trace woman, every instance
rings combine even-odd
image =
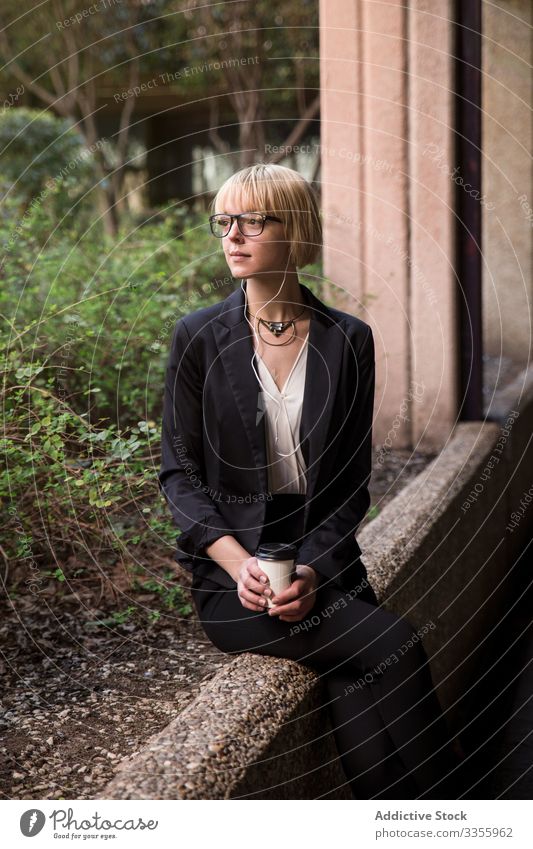
[[[176,559],[192,572],[192,595],[205,633],[225,653],[251,652],[289,658],[314,667],[324,676],[335,739],[344,771],[356,798],[448,798],[443,780],[456,763],[433,684],[426,655],[409,622],[379,607],[361,559],[355,533],[369,506],[374,388],[374,349],[371,329],[364,321],[321,303],[298,279],[298,269],[313,261],[320,249],[322,233],[317,201],[311,186],[296,171],[270,164],[247,167],[228,179],[217,193],[210,221],[213,235],[220,239],[232,276],[241,278],[241,286],[220,303],[196,311],[177,321],[167,370],[163,420],[160,484],[180,531]],[[260,542],[285,542],[297,545],[296,575],[290,587],[274,596],[254,554]]]

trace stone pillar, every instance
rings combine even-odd
[[[365,0],[345,0],[332,3],[320,0],[322,193],[325,237],[324,270],[331,283],[329,297],[338,307],[361,317],[371,325],[375,334],[377,377],[374,443],[438,451],[450,436],[456,420],[457,390],[453,245],[452,117],[453,113],[452,2],[448,0],[393,0],[385,5]]]
[[[533,193],[531,159],[533,144],[532,110],[533,106],[532,67],[533,37],[533,8],[530,0],[497,0],[483,4],[483,60],[482,93],[483,115],[483,194],[485,203],[483,217],[483,267],[484,335],[486,352],[497,357],[503,355],[524,366],[530,361],[533,311],[532,259],[533,209]]]

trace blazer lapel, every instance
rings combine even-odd
[[[306,521],[310,504],[315,492],[322,456],[327,448],[326,441],[332,415],[341,369],[345,337],[328,308],[306,287],[301,284],[311,311],[303,405],[299,435],[302,453],[307,467],[307,485],[305,519]]]
[[[345,337],[329,309],[304,285],[300,284],[303,296],[311,311],[303,405],[299,435],[302,453],[307,467],[306,519],[315,488],[333,409],[341,367]],[[268,483],[264,415],[260,415],[261,409],[261,387],[251,365],[254,350],[250,328],[244,317],[244,293],[240,287],[224,300],[220,314],[213,321],[213,330],[218,350],[238,407],[250,444],[261,483],[261,491],[268,492]]]
[[[260,481],[260,492],[268,493],[268,481],[266,451],[266,435],[263,415],[258,416],[261,400],[261,389],[251,365],[254,349],[249,326],[244,317],[244,294],[240,288],[225,299],[221,313],[213,322],[213,330],[219,354],[225,370],[249,440]]]

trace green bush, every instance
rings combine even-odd
[[[2,555],[11,564],[8,583],[14,592],[23,582],[36,592],[44,579],[62,582],[80,575],[85,579],[102,581],[116,562],[135,572],[134,561],[151,563],[155,548],[170,556],[178,533],[156,484],[160,458],[160,423],[165,369],[173,328],[178,317],[229,295],[237,282],[230,277],[219,243],[211,237],[205,220],[182,209],[159,213],[159,221],[135,227],[124,224],[115,240],[92,226],[79,236],[66,223],[54,230],[53,211],[47,219],[48,205],[41,205],[42,227],[54,234],[43,248],[29,224],[23,228],[16,249],[4,252],[1,269],[0,312],[4,326],[0,344],[2,383],[2,465],[0,469],[0,508],[8,518]],[[158,590],[170,608],[182,598],[171,587]],[[4,243],[13,221],[5,213],[0,219],[0,245]],[[317,266],[301,279],[319,294]]]
[[[78,179],[81,170],[84,176],[91,176],[90,166],[84,155],[85,146],[83,136],[74,128],[69,120],[57,117],[52,112],[22,107],[18,107],[0,112],[0,169],[5,182],[13,186],[14,193],[28,200],[39,193],[44,187],[47,180],[60,181],[63,174],[70,172],[74,164],[78,172]]]
[[[76,227],[78,232],[85,228],[90,220],[94,199],[91,195],[94,182],[94,157],[97,151],[86,147],[83,137],[70,121],[41,110],[19,107],[0,112],[0,188],[3,199],[2,218],[10,223],[9,231],[2,241],[5,251],[15,250],[22,230],[30,227],[35,240],[43,244],[59,222],[72,211],[73,215],[70,219],[70,230]]]
[[[162,543],[173,543],[176,533],[166,518],[163,502],[157,495],[152,462],[158,451],[159,433],[155,421],[140,421],[123,434],[118,432],[114,423],[101,428],[92,427],[62,399],[54,393],[54,377],[44,377],[46,369],[40,360],[23,367],[14,347],[7,353],[4,346],[2,366],[2,402],[3,432],[0,441],[2,464],[0,468],[0,504],[7,519],[2,553],[7,561],[16,564],[10,575],[10,587],[24,579],[32,591],[41,589],[43,569],[53,562],[63,564],[74,554],[76,569],[83,565],[97,572],[118,559],[127,564],[129,547],[156,534]],[[63,580],[64,565],[58,579]]]
[[[30,582],[53,562],[63,564],[74,554],[76,570],[81,566],[94,575],[118,560],[131,563],[133,551],[141,557],[156,545],[172,547],[178,534],[156,485],[160,454],[160,421],[165,367],[174,324],[179,316],[231,292],[231,278],[222,278],[221,256],[203,221],[179,209],[160,222],[129,229],[125,225],[116,241],[93,229],[74,242],[67,228],[57,231],[45,249],[40,248],[29,226],[21,235],[17,250],[4,253],[1,271],[0,312],[4,322],[0,345],[2,380],[2,466],[0,470],[0,507],[8,518],[3,556],[16,567],[11,569],[12,586],[23,579]],[[0,220],[0,244],[11,224],[5,216]]]
[[[174,324],[180,315],[217,300],[231,291],[234,283],[227,275],[218,247],[206,231],[205,222],[178,209],[160,222],[128,230],[125,226],[115,240],[90,230],[75,242],[67,229],[60,231],[42,251],[29,230],[22,235],[17,250],[4,255],[2,274],[4,285],[0,294],[0,312],[9,318],[15,332],[22,333],[26,347],[31,344],[30,363],[37,356],[43,363],[43,372],[36,384],[44,386],[50,376],[55,376],[55,393],[62,398],[68,398],[70,406],[79,413],[86,413],[92,423],[115,422],[121,428],[132,426],[139,420],[158,417],[162,402],[162,377]]]

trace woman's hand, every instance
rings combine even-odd
[[[319,577],[315,569],[306,565],[296,565],[296,572],[297,576],[286,590],[273,596],[274,607],[269,610],[269,615],[274,616],[278,615],[281,621],[296,622],[304,618],[314,606],[316,599],[316,592],[319,581]]]
[[[260,568],[256,557],[252,556],[244,561],[241,565],[237,579],[237,590],[239,599],[244,607],[256,611],[264,611],[267,607],[267,600],[266,596],[271,596],[272,592],[268,582],[268,577]]]

